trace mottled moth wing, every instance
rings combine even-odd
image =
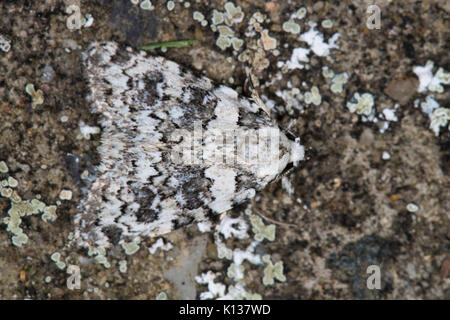
[[[303,148],[299,143],[289,140],[258,105],[238,95],[235,91],[225,86],[216,85],[208,78],[198,76],[178,64],[160,57],[149,56],[144,52],[136,52],[128,48],[122,48],[113,42],[95,42],[82,54],[90,91],[88,97],[91,112],[101,114],[101,143],[98,149],[101,160],[96,177],[80,206],[80,213],[76,219],[78,230],[77,234],[82,244],[94,244],[98,246],[107,246],[139,237],[152,237],[164,234],[182,226],[228,210],[235,204],[252,197],[283,170],[289,162],[303,160]],[[265,152],[263,158],[255,160],[255,153],[268,149],[268,139],[264,137],[253,138],[262,128],[278,136],[277,149]]]

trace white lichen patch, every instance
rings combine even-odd
[[[82,121],[80,121],[79,126],[80,131],[80,135],[77,136],[77,139],[79,139],[83,138],[87,140],[89,140],[92,134],[100,134],[101,132],[101,131],[100,127],[96,126],[90,126],[86,124]]]
[[[407,211],[413,213],[415,213],[419,211],[419,206],[414,203],[408,203],[406,207]]]
[[[439,136],[441,127],[447,127],[448,122],[450,118],[450,109],[448,108],[441,107],[437,101],[435,100],[433,96],[427,96],[425,101],[420,104],[421,110],[429,116],[430,120],[430,129],[434,132],[436,136]]]
[[[163,239],[161,238],[159,238],[148,250],[150,254],[155,254],[158,249],[160,249],[164,251],[167,251],[173,248],[173,245],[169,242],[165,243]]]
[[[218,232],[223,235],[226,239],[234,237],[240,239],[244,239],[248,238],[248,226],[245,221],[241,218],[232,218],[228,216],[224,216],[221,221],[218,227]]]
[[[385,160],[389,160],[391,157],[392,156],[388,153],[389,152],[383,151],[382,155],[382,159]]]
[[[293,49],[292,54],[290,60],[284,63],[280,62],[276,65],[279,67],[283,67],[285,64],[287,68],[291,70],[296,69],[304,69],[305,67],[305,63],[309,63],[309,58],[308,56],[310,52],[310,49],[301,47],[298,47]]]
[[[213,299],[224,300],[260,300],[261,296],[258,294],[247,292],[243,284],[237,284],[233,286],[229,286],[227,292],[227,287],[223,284],[219,282],[215,282],[215,279],[220,276],[220,273],[214,273],[211,271],[207,272],[195,277],[196,282],[200,284],[207,285],[208,291],[200,293],[200,299],[203,300]]]
[[[444,92],[444,87],[442,86],[450,84],[450,73],[445,71],[443,68],[439,68],[437,72],[433,76],[434,61],[428,60],[425,66],[415,66],[412,71],[416,74],[419,79],[419,83],[418,92],[422,93],[428,90],[432,92],[440,93]]]
[[[318,56],[324,57],[330,55],[330,50],[334,48],[338,48],[336,42],[339,37],[339,33],[335,33],[326,43],[324,40],[324,36],[320,32],[315,29],[314,23],[309,30],[305,33],[301,34],[300,39],[308,44],[313,52]]]
[[[397,107],[391,108],[386,108],[382,110],[383,115],[385,120],[390,121],[391,123],[391,121],[395,122],[398,121],[398,118],[395,113],[398,106]]]

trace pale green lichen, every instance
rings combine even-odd
[[[213,11],[212,22],[213,25],[218,25],[224,22],[224,14],[221,12],[214,9]]]
[[[221,242],[216,241],[217,250],[218,258],[220,259],[224,259],[231,260],[233,257],[233,251],[227,247]]]
[[[218,26],[217,29],[220,34],[220,36],[229,37],[230,37],[234,36],[234,32],[230,27],[221,25],[223,26]]]
[[[418,211],[419,210],[419,206],[418,206],[414,203],[408,203],[406,207],[407,211],[412,212],[410,213],[414,213]]]
[[[156,296],[156,300],[167,300],[168,298],[166,293],[165,292],[161,292]]]
[[[196,21],[201,22],[205,19],[204,15],[200,12],[198,11],[194,11],[193,14],[193,19]]]
[[[26,234],[22,233],[18,233],[18,234],[13,236],[12,238],[12,242],[14,246],[21,247],[28,242],[28,236]]]
[[[321,23],[322,27],[325,28],[332,28],[334,24],[332,20],[328,19],[324,20]]]
[[[330,79],[334,77],[335,75],[334,71],[330,69],[327,66],[323,66],[325,67],[322,67],[322,74],[324,77],[325,78],[330,78]]]
[[[56,212],[57,207],[55,206],[46,206],[44,210],[43,209],[43,214],[41,215],[41,219],[45,222],[51,222],[55,221],[57,217]]]
[[[343,92],[343,87],[348,81],[348,75],[346,72],[335,75],[334,77],[333,77],[331,86],[330,88],[333,93],[338,94]]]
[[[239,23],[243,21],[244,17],[244,13],[242,12],[242,8],[238,6],[235,6],[233,2],[228,2],[224,4],[225,14],[225,22],[227,25],[231,25]]]
[[[119,271],[122,273],[126,273],[127,271],[127,262],[126,260],[123,260],[119,261]]]
[[[306,104],[311,104],[311,103],[317,106],[318,105],[320,104],[322,100],[319,90],[317,86],[313,86],[311,89],[311,91],[306,92],[304,95],[304,100]]]
[[[21,218],[25,216],[29,216],[40,213],[45,211],[46,205],[42,202],[36,199],[29,201],[22,201],[16,191],[14,191],[10,188],[3,188],[2,186],[0,193],[3,196],[7,196],[11,201],[11,206],[7,213],[9,215],[3,219],[3,223],[7,225],[7,231],[13,234],[12,240],[13,244],[19,247],[28,242],[28,237],[24,234],[22,229],[20,227],[22,220]]]
[[[350,112],[355,113],[355,112],[360,115],[371,116],[374,112],[373,108],[374,104],[374,100],[373,95],[369,93],[365,93],[361,94],[357,92],[358,93],[355,93],[351,100],[347,102],[347,108],[348,108]]]
[[[266,267],[264,270],[263,284],[266,286],[270,285],[274,285],[275,279],[281,282],[285,282],[286,278],[283,273],[283,263],[282,261],[276,262],[278,263],[273,264],[271,260],[270,255],[263,255],[262,260],[266,263]]]
[[[301,30],[301,29],[300,25],[293,21],[294,20],[291,20],[284,22],[282,26],[283,30],[286,32],[294,34],[299,34]]]
[[[37,105],[39,105],[43,104],[44,100],[44,96],[42,90],[40,90],[40,89],[36,91],[33,84],[30,83],[26,85],[25,90],[31,97],[32,99],[32,106],[33,110]]]
[[[307,9],[304,7],[301,8],[297,11],[295,16],[296,16],[297,19],[302,19],[306,16],[307,12]]]
[[[106,249],[103,247],[90,247],[88,251],[88,255],[90,256],[94,256],[94,259],[96,263],[101,264],[106,268],[110,268],[110,266],[111,266],[106,257]]]
[[[54,261],[58,268],[62,270],[66,267],[66,265],[63,261],[59,260],[61,259],[61,254],[58,252],[54,252],[50,257],[52,261]]]
[[[235,37],[234,36],[231,40],[232,45],[234,50],[238,51],[242,46],[244,43],[245,42],[241,39]]]
[[[44,283],[50,283],[52,279],[50,276],[47,276],[44,281],[46,282]]]
[[[8,188],[1,188],[1,190],[0,194],[2,197],[9,198],[12,196],[13,190],[14,189]]]
[[[173,10],[175,6],[175,2],[173,1],[168,1],[167,3],[167,7],[168,11],[172,11]]]
[[[0,173],[7,173],[9,170],[7,165],[4,161],[0,161]]]
[[[255,234],[255,240],[260,241],[264,241],[262,240],[266,239],[270,241],[274,241],[276,236],[276,225],[272,224],[266,226],[260,217],[256,215],[252,215],[251,217],[250,215],[250,221],[252,226],[252,230]]]
[[[140,8],[144,10],[152,10],[156,7],[153,6],[151,1],[149,0],[143,0],[140,4]]]
[[[245,268],[242,264],[238,265],[234,263],[231,263],[227,270],[227,277],[237,282],[238,281],[243,279],[244,278],[244,274]]]
[[[129,242],[122,242],[121,245],[127,255],[132,255],[138,251],[139,249],[139,243],[136,239],[135,241]]]
[[[222,50],[224,50],[232,45],[231,41],[229,37],[219,36],[216,41],[216,45]]]
[[[72,191],[70,190],[62,190],[59,195],[59,198],[62,200],[71,200],[72,198]]]

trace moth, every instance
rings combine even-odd
[[[81,244],[107,247],[130,240],[159,236],[196,221],[203,221],[229,210],[235,205],[251,198],[286,169],[304,159],[304,149],[299,140],[288,138],[265,112],[260,99],[246,99],[229,87],[216,84],[208,78],[197,74],[176,63],[161,57],[148,55],[144,52],[122,47],[114,42],[97,42],[90,44],[82,56],[89,87],[87,99],[92,113],[100,114],[102,133],[98,151],[102,161],[97,168],[96,177],[80,205],[80,213],[76,216],[77,234]]]

